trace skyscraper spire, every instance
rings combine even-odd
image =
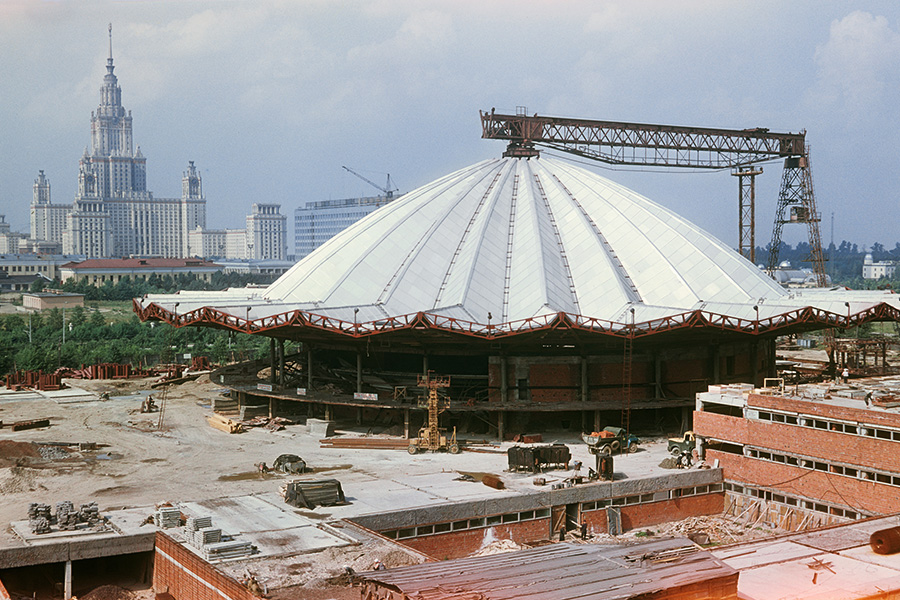
[[[109,35],[109,55],[108,59],[107,68],[109,74],[113,74],[113,70],[114,68],[113,64],[112,43],[112,23],[109,23],[108,27]]]

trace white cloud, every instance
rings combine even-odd
[[[817,48],[815,55],[818,81],[814,93],[818,101],[830,102],[848,113],[848,117],[859,118],[869,114],[883,104],[886,100],[893,104],[897,98],[890,97],[896,92],[900,67],[900,33],[893,30],[885,17],[856,10],[842,19],[831,22],[829,40]]]

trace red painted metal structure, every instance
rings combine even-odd
[[[363,338],[407,330],[444,332],[488,340],[497,340],[549,331],[579,331],[619,339],[627,338],[636,339],[695,329],[715,330],[736,334],[756,336],[784,335],[817,329],[855,327],[871,321],[900,321],[900,310],[886,303],[881,303],[852,315],[836,313],[813,307],[803,307],[772,317],[757,320],[746,319],[699,310],[695,310],[635,324],[622,323],[561,312],[504,323],[487,325],[426,312],[418,312],[366,322],[355,323],[300,310],[292,310],[256,319],[247,319],[208,306],[178,314],[153,303],[143,308],[136,298],[133,303],[134,312],[144,321],[151,319],[163,321],[177,327],[202,325],[252,334],[263,334],[273,337],[296,338],[301,330],[306,334],[318,331],[348,338]]]
[[[7,389],[15,391],[27,388],[42,391],[53,391],[62,389],[64,386],[61,380],[61,375],[57,373],[44,373],[40,370],[36,371],[18,370],[5,376],[5,384]]]

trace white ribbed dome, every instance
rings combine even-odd
[[[629,308],[636,308],[638,321],[703,307],[712,300],[717,305],[742,305],[742,314],[761,299],[780,300],[787,293],[751,263],[707,233],[659,205],[588,170],[558,160],[509,158],[484,161],[439,179],[379,209],[335,237],[293,267],[263,293],[266,301],[345,319],[357,318],[362,322],[423,311],[485,324],[489,312],[494,324],[561,312],[624,323]]]

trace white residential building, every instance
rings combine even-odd
[[[865,279],[876,279],[893,277],[897,267],[896,263],[891,261],[883,261],[875,262],[871,253],[866,253],[862,270],[862,277]]]
[[[252,260],[284,260],[286,255],[286,217],[280,214],[280,204],[263,204],[253,203],[252,208],[252,213],[246,217],[246,242],[248,258]]]

